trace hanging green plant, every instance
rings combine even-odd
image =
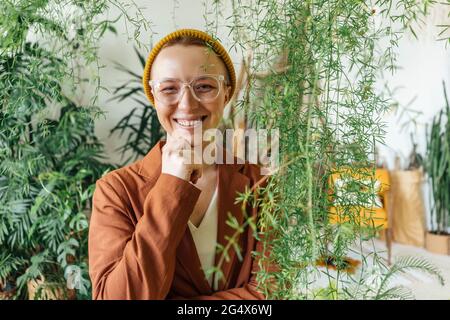
[[[375,156],[375,143],[383,143],[384,131],[383,115],[389,108],[389,101],[383,98],[375,89],[378,72],[383,69],[396,70],[394,50],[403,31],[412,30],[413,23],[426,13],[431,2],[391,1],[376,1],[372,4],[364,1],[300,1],[292,0],[268,1],[232,1],[232,16],[227,17],[237,48],[243,48],[242,56],[248,57],[248,83],[243,86],[243,98],[236,102],[236,109],[248,117],[246,127],[280,130],[279,147],[280,166],[258,191],[258,200],[253,204],[259,207],[260,217],[254,228],[264,232],[263,242],[267,252],[256,253],[259,258],[258,282],[266,296],[272,299],[311,299],[321,295],[334,299],[369,299],[411,298],[407,288],[386,288],[391,274],[410,267],[435,275],[442,281],[439,271],[422,259],[404,259],[389,268],[378,254],[364,249],[383,228],[370,218],[376,207],[377,187]],[[330,178],[345,171],[345,186],[358,186],[345,191]],[[351,274],[345,270],[352,256],[362,263],[357,273]],[[340,207],[338,223],[330,221],[330,209],[336,205]],[[245,204],[252,201],[253,189],[236,199]],[[323,261],[331,261],[336,270],[323,267]],[[377,40],[386,37],[388,45],[381,48]],[[265,266],[275,264],[280,268],[273,272]],[[360,219],[364,212],[370,219]]]

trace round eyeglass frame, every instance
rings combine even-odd
[[[222,89],[222,84],[225,80],[224,75],[220,74],[203,74],[188,82],[182,81],[178,79],[166,78],[162,80],[168,80],[168,79],[180,81],[182,85],[182,89],[178,95],[176,101],[169,103],[174,104],[178,103],[185,92],[185,86],[189,87],[190,92],[195,99],[200,102],[206,103],[214,101],[219,96]],[[192,86],[192,83],[200,78],[205,77],[205,76],[214,77],[219,83],[219,89],[216,96],[206,101],[202,101],[202,99],[198,98]],[[159,80],[149,80],[149,84],[151,88],[151,91],[156,100],[162,103],[167,103],[160,100],[155,94],[154,89],[162,82]],[[227,86],[229,84],[225,83]]]

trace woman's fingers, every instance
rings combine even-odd
[[[176,133],[169,135],[165,144],[162,149],[162,172],[171,174],[179,177],[185,180],[194,182],[195,184],[202,175],[202,163],[201,154],[199,154],[197,148],[192,147],[189,141]]]

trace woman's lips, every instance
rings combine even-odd
[[[202,117],[194,118],[189,118],[191,119],[183,118],[173,118],[174,122],[176,123],[178,127],[180,127],[184,129],[192,129],[196,127],[201,125],[207,116],[200,116]]]

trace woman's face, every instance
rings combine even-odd
[[[159,121],[169,135],[179,134],[192,143],[194,135],[194,122],[185,122],[188,121],[200,120],[202,127],[201,133],[208,129],[217,127],[223,115],[224,108],[229,99],[231,88],[221,80],[219,94],[215,100],[206,103],[197,100],[192,94],[187,85],[178,103],[169,104],[165,104],[155,98],[155,105]],[[226,68],[222,60],[206,47],[196,46],[173,45],[162,49],[157,56],[152,66],[151,75],[151,80],[161,80],[165,78],[174,78],[189,83],[192,79],[205,74],[222,75],[226,78]]]

